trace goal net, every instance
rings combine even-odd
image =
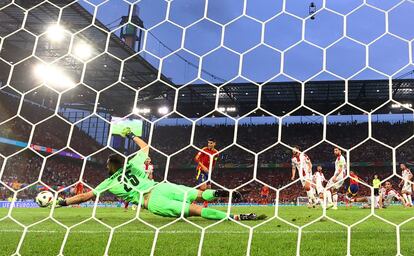
[[[414,236],[411,193],[413,186],[410,169],[414,162],[414,101],[413,24],[414,2],[410,0],[317,0],[313,1],[231,0],[2,0],[0,4],[0,239],[0,251],[6,255],[126,255],[131,254],[162,255],[174,252],[181,255],[310,255],[331,254],[352,255],[375,254],[414,255],[414,250],[409,242]],[[159,185],[169,183],[204,189],[204,185],[231,192],[230,198],[214,198],[207,207],[226,213],[226,219],[210,220],[201,212],[204,199],[192,203],[197,211],[186,212],[185,202],[180,214],[171,214],[170,218],[158,216],[155,208],[149,206],[151,193],[136,190],[137,181],[128,172],[127,161],[141,157],[140,144],[124,136],[124,127],[130,127],[149,147],[149,159],[141,159],[140,168]],[[125,160],[119,180],[135,197],[116,198],[109,188],[99,194],[95,188],[109,177],[107,159],[114,154]],[[52,191],[55,200],[93,192],[94,196],[85,203],[62,207],[39,208],[34,200],[40,191]],[[251,213],[268,215],[266,220],[239,221],[235,215]],[[308,193],[302,184],[304,176],[315,189]],[[187,191],[180,202],[190,199]],[[316,190],[325,197],[322,204]],[[375,209],[377,200],[384,209]]]

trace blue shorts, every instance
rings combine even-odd
[[[348,188],[348,193],[351,193],[352,195],[356,195],[359,189],[359,186],[356,184],[350,184],[350,186]]]
[[[196,177],[197,185],[199,185],[207,181],[208,179],[208,173],[202,172],[200,172]]]

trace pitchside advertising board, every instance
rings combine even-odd
[[[0,208],[11,208],[9,207],[18,208],[39,208],[39,207],[36,202],[32,201],[15,201],[14,203],[9,201],[0,201]],[[115,208],[123,206],[121,202],[111,202],[109,203],[99,203],[98,202],[97,207],[111,207]],[[87,202],[89,203],[84,203],[79,206],[87,208],[90,207],[90,208],[94,207],[94,203],[92,202]],[[14,204],[13,206],[11,205]]]

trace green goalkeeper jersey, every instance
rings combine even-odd
[[[139,203],[140,192],[145,194],[147,192],[154,186],[158,183],[154,181],[149,179],[148,180],[148,176],[144,169],[144,162],[148,155],[141,151],[132,159],[128,163],[126,167],[125,174],[122,183],[122,178],[123,168],[118,169],[113,175],[106,179],[102,182],[94,189],[93,193],[96,195],[101,193],[107,191],[126,201],[134,203]]]

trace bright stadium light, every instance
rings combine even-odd
[[[152,111],[148,108],[141,108],[135,107],[133,111],[134,114],[148,114]]]
[[[74,46],[73,54],[77,57],[83,60],[85,60],[89,58],[92,54],[92,47],[88,44],[84,42],[80,43],[78,43],[78,44]]]
[[[398,104],[395,103],[391,105],[391,108],[399,108],[403,107],[406,108],[410,108],[413,106],[411,105],[413,104],[409,103]]]
[[[50,65],[40,64],[39,64],[35,66],[34,70],[34,74],[37,78],[41,79],[44,83],[52,87],[59,88],[68,88],[74,86],[75,83],[58,67]]]
[[[165,106],[161,106],[163,107],[158,108],[158,112],[159,114],[163,114],[163,115],[168,113],[169,112],[169,108]]]
[[[55,24],[50,26],[49,26],[46,31],[46,34],[49,40],[56,42],[62,41],[63,40],[65,36],[65,32],[64,28],[60,25],[59,24]]]
[[[218,111],[223,112],[236,112],[237,108],[236,110],[236,107],[218,107],[218,109],[217,107]]]

